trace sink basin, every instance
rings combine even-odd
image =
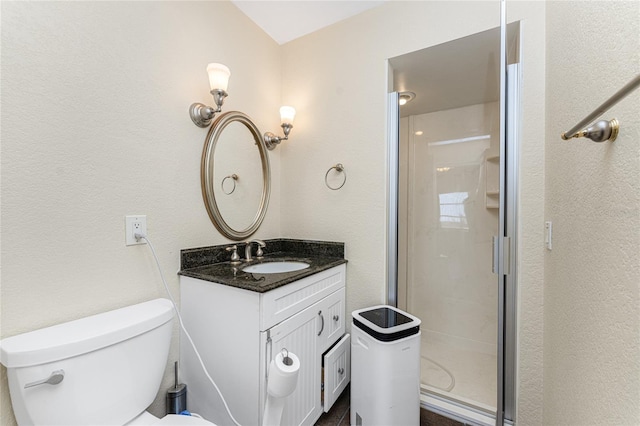
[[[252,265],[246,267],[242,269],[244,272],[251,273],[265,274],[274,273],[280,273],[291,272],[300,270],[308,268],[310,266],[308,263],[296,261],[276,261],[272,262],[269,262]]]

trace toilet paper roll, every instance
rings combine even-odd
[[[286,357],[281,351],[271,362],[269,370],[267,388],[268,394],[277,398],[283,398],[293,393],[297,385],[298,374],[300,367],[300,362],[298,358],[295,354],[288,352],[288,361],[285,363]]]

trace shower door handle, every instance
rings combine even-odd
[[[492,273],[499,274],[500,261],[502,260],[503,268],[503,275],[510,275],[510,256],[511,250],[510,237],[505,237],[493,236],[492,265]],[[500,250],[499,239],[502,238],[503,253],[503,257],[504,258],[500,259]]]
[[[509,237],[504,237],[503,240],[503,271],[504,275],[509,275],[510,273],[511,257],[511,238]]]
[[[498,262],[499,256],[499,251],[498,236],[493,236],[492,241],[492,273],[497,274],[499,270],[499,266]]]

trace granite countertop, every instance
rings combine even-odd
[[[263,250],[265,254],[263,258],[234,265],[229,261],[231,254],[225,249],[233,244],[222,245],[192,249],[181,250],[181,269],[178,274],[185,276],[257,292],[266,292],[322,271],[347,262],[344,256],[344,243],[303,240],[283,239],[264,240],[266,246]],[[251,265],[276,261],[301,261],[310,264],[308,268],[292,272],[261,274],[243,272],[242,268]],[[244,258],[245,243],[236,243],[239,255]],[[254,243],[251,249],[255,257],[256,246]]]

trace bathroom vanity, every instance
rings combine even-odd
[[[188,251],[183,251],[180,275],[181,310],[185,326],[191,335],[210,374],[219,387],[234,417],[242,425],[261,425],[266,398],[266,387],[269,364],[278,352],[285,349],[297,356],[301,364],[296,390],[286,400],[281,424],[294,425],[313,425],[323,411],[327,411],[350,381],[350,336],[345,334],[345,263],[343,244],[288,240],[271,240],[267,242],[265,258],[237,265],[226,262],[202,264],[204,258],[218,255],[197,253],[190,260]],[[220,425],[231,423],[221,400],[205,375],[188,341],[183,334],[180,341],[181,361],[181,380],[188,385],[188,409]],[[290,272],[261,274],[244,272],[243,268],[251,265],[286,260],[304,261],[310,265],[307,269]],[[229,254],[218,253],[228,258]]]

